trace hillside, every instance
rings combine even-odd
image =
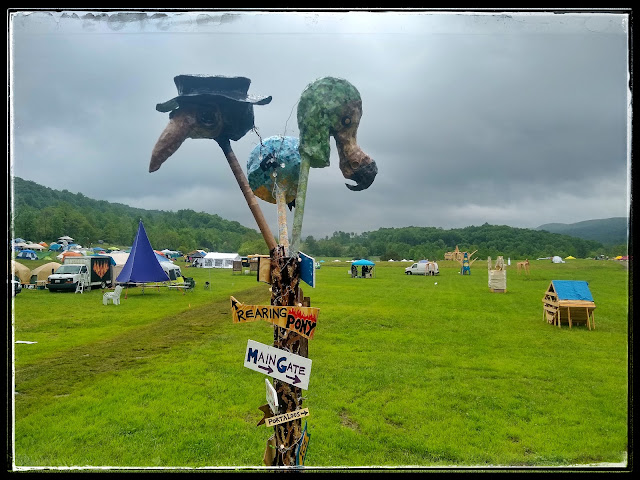
[[[138,221],[142,219],[151,244],[156,249],[191,251],[197,248],[209,251],[237,252],[243,255],[269,252],[259,231],[242,226],[239,222],[224,219],[219,216],[186,209],[172,212],[134,208],[125,205],[91,199],[79,193],[75,194],[65,190],[59,191],[14,177],[14,229],[11,236],[36,241],[53,242],[62,235],[69,235],[85,247],[101,243],[123,246],[131,245],[137,231]],[[300,250],[317,257],[337,257],[395,259],[443,259],[445,252],[452,251],[457,246],[463,251],[476,252],[475,257],[534,258],[557,255],[581,258],[603,254],[614,256],[627,253],[618,247],[604,248],[601,242],[547,231],[486,224],[446,230],[436,227],[411,226],[399,228],[381,228],[375,231],[353,234],[339,231],[323,238],[306,237]]]
[[[224,219],[219,216],[187,209],[171,212],[134,208],[126,205],[88,198],[80,193],[73,193],[66,190],[59,191],[14,176],[13,202],[14,206],[14,237],[19,237],[37,242],[42,241],[51,242],[63,235],[68,235],[84,246],[90,246],[101,242],[123,246],[131,245],[138,228],[138,220],[142,220],[151,243],[156,250],[165,248],[187,252],[197,248],[212,251],[237,252],[244,250],[249,253],[266,253],[266,246],[259,232],[244,226],[237,222]]]
[[[599,242],[605,245],[618,245],[627,243],[627,231],[628,219],[625,217],[614,217],[612,218],[588,220],[570,224],[556,223],[551,223],[539,226],[535,230],[541,230]]]

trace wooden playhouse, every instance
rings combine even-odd
[[[506,269],[504,265],[504,261],[502,256],[498,256],[495,265],[492,265],[491,257],[488,257],[488,285],[491,292],[506,293],[507,289],[506,278]]]
[[[562,323],[567,323],[571,329],[573,324],[586,324],[589,330],[595,329],[594,311],[596,307],[595,303],[586,281],[552,280],[542,300],[543,306],[543,319],[549,323],[560,327]]]

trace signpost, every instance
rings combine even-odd
[[[267,345],[248,339],[247,348],[244,359],[244,366],[252,370],[265,374],[299,388],[307,390],[312,361],[307,358]]]

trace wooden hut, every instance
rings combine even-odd
[[[502,256],[498,256],[498,257],[494,266],[492,264],[491,257],[488,257],[488,283],[490,291],[500,293],[506,293],[507,289],[506,280],[506,269],[504,265],[504,261]]]
[[[543,306],[543,319],[549,323],[560,327],[562,323],[567,323],[571,329],[573,324],[586,324],[589,330],[595,329],[594,311],[596,307],[595,303],[586,281],[552,280],[542,300]]]

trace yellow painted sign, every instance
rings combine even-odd
[[[309,339],[313,338],[318,317],[319,309],[311,307],[259,305],[244,305],[231,296],[231,308],[234,323],[245,323],[263,320],[295,332]]]
[[[268,427],[273,426],[290,421],[305,417],[309,415],[309,408],[303,408],[292,412],[288,412],[270,417],[265,418],[264,424]]]

